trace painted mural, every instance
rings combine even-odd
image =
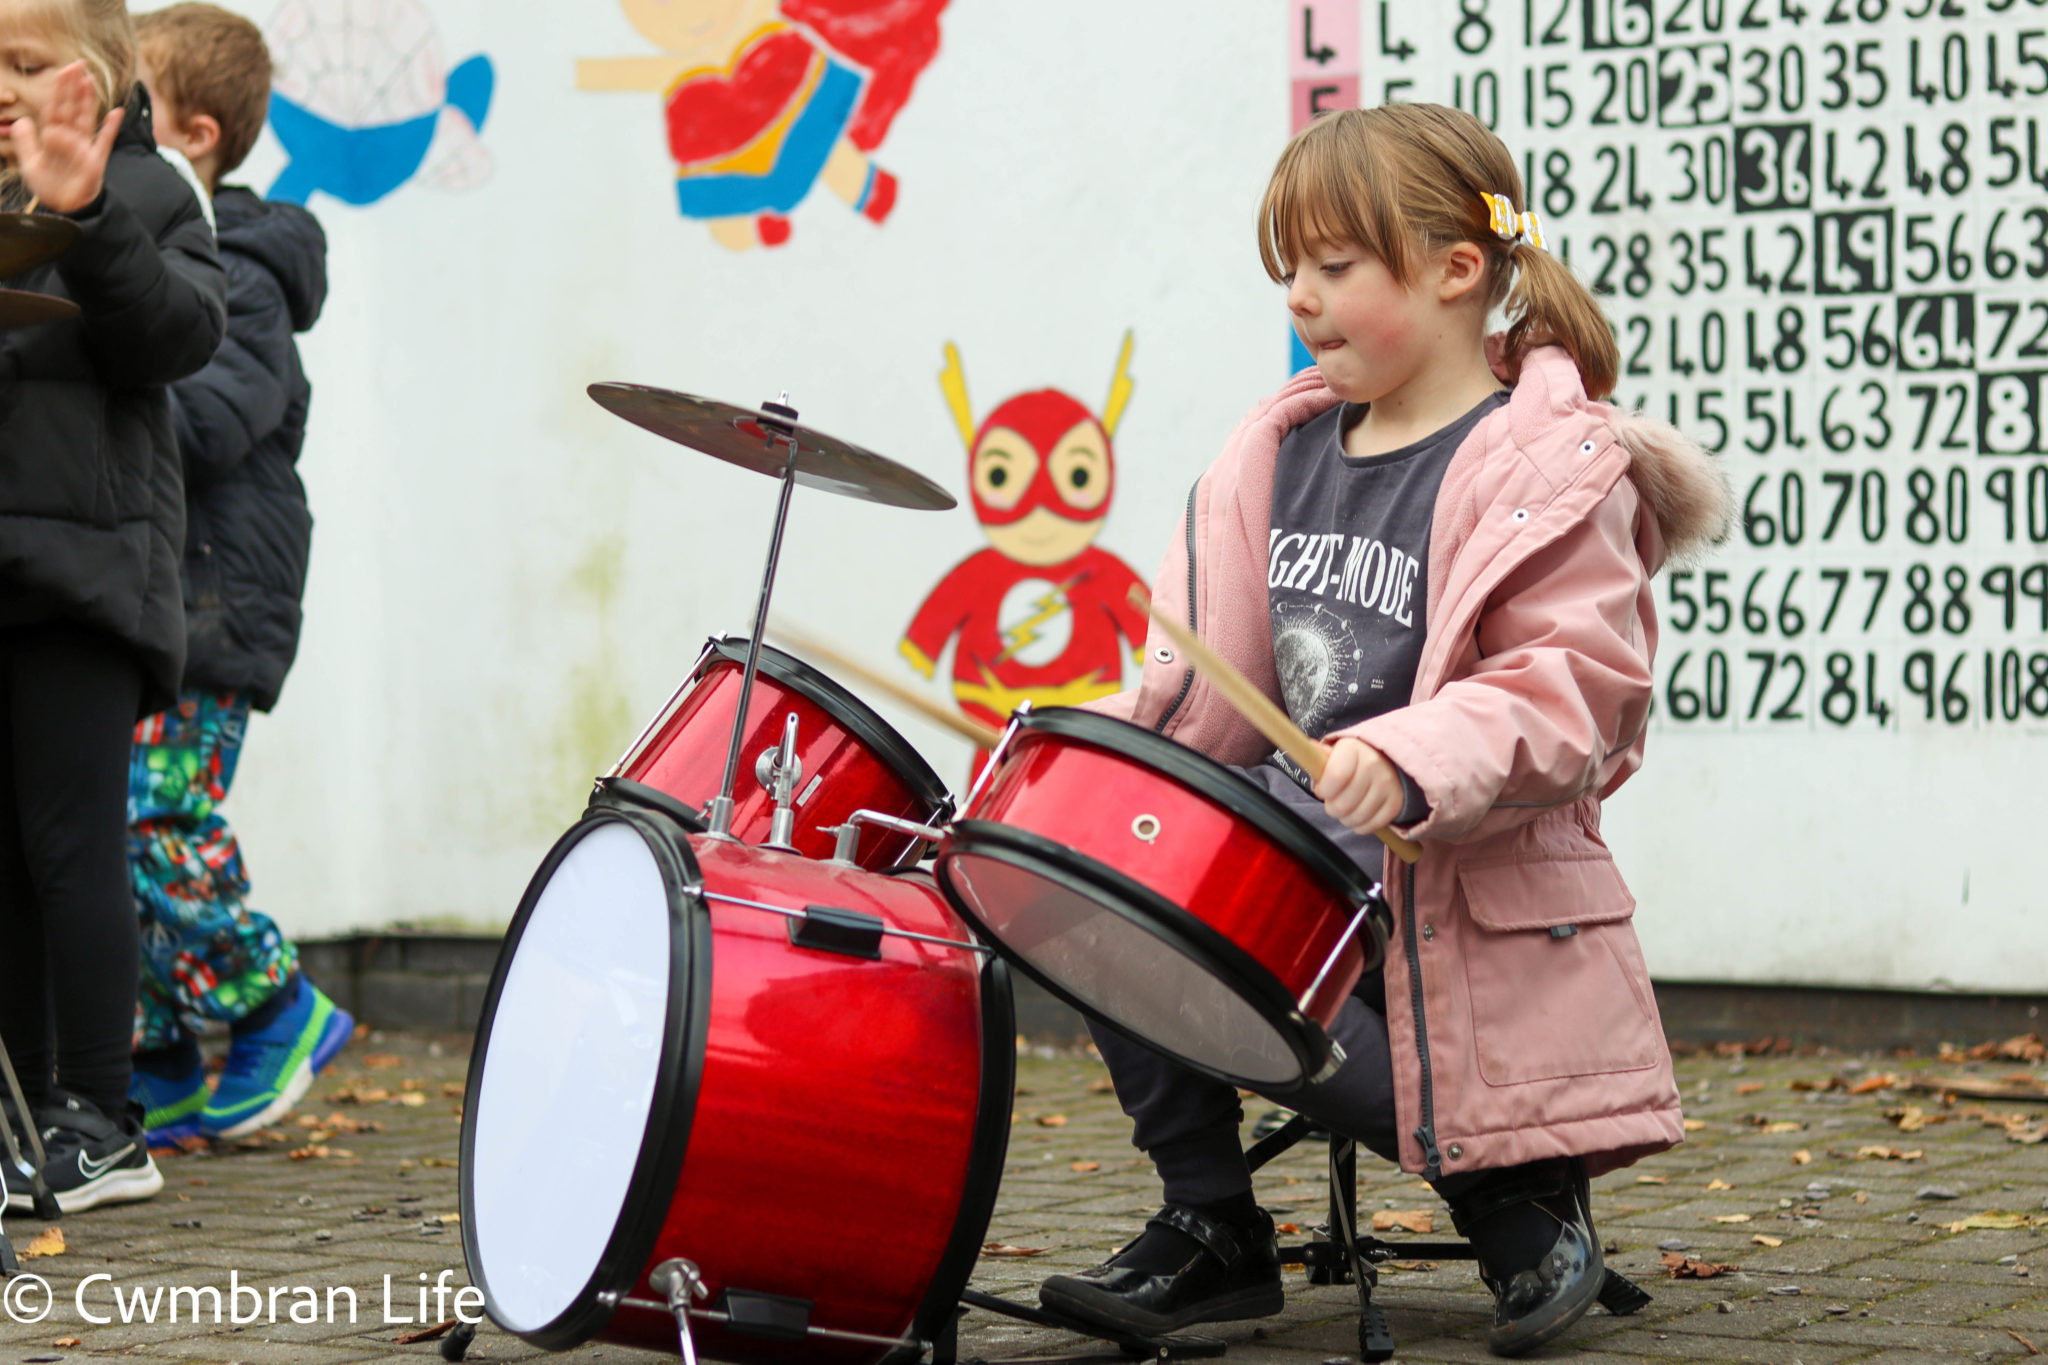
[[[899,645],[899,652],[924,678],[934,678],[940,655],[957,636],[951,686],[956,703],[967,715],[1001,727],[1021,700],[1040,706],[1081,704],[1121,690],[1125,656],[1140,664],[1148,619],[1125,600],[1130,586],[1144,581],[1117,556],[1093,544],[1110,510],[1115,490],[1114,436],[1134,388],[1129,372],[1133,336],[1125,334],[1106,403],[1099,415],[1061,389],[1045,388],[1008,397],[976,425],[959,351],[949,342],[941,386],[968,452],[972,507],[989,545],[956,564],[924,598]]]
[[[949,0],[620,0],[626,19],[658,52],[646,55],[584,59],[577,63],[577,85],[584,90],[663,94],[667,141],[676,166],[676,199],[681,216],[705,222],[715,240],[734,250],[783,245],[793,232],[789,216],[821,183],[850,209],[879,225],[895,206],[899,181],[873,158],[940,44],[939,18]]]
[[[269,122],[289,160],[268,191],[269,198],[306,203],[316,191],[357,207],[375,203],[415,178],[445,190],[470,189],[490,177],[491,157],[479,138],[492,102],[496,74],[487,56],[475,55],[449,70],[435,25],[419,0],[286,0],[264,33],[276,66]]]

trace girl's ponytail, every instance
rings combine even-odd
[[[1518,370],[1523,356],[1537,345],[1559,344],[1575,359],[1587,397],[1598,399],[1611,396],[1619,376],[1619,349],[1611,329],[1596,300],[1566,264],[1531,243],[1521,243],[1512,252],[1517,275],[1506,305],[1511,321],[1505,339],[1504,350],[1511,370]]]

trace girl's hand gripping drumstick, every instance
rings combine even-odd
[[[1236,669],[1180,623],[1155,607],[1145,589],[1133,584],[1128,597],[1133,606],[1149,613],[1186,656],[1193,668],[1204,677],[1270,741],[1315,780],[1321,779],[1331,750],[1302,731],[1284,711]],[[1403,861],[1412,865],[1421,858],[1422,846],[1388,828],[1380,828],[1373,833]]]

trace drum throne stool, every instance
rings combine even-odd
[[[1303,1266],[1313,1285],[1356,1285],[1359,1294],[1358,1357],[1369,1364],[1391,1360],[1397,1348],[1382,1309],[1373,1299],[1380,1264],[1398,1259],[1475,1260],[1477,1255],[1468,1241],[1406,1241],[1391,1243],[1357,1230],[1356,1143],[1319,1127],[1298,1113],[1252,1144],[1246,1155],[1254,1172],[1312,1135],[1329,1142],[1329,1224],[1311,1231],[1318,1234],[1304,1244],[1281,1247],[1281,1264]],[[1171,1361],[1224,1356],[1228,1344],[1220,1339],[1196,1335],[1102,1337],[1098,1330],[1045,1310],[969,1289],[962,1294],[963,1305],[1112,1342],[1125,1357]],[[1612,1268],[1607,1270],[1597,1301],[1612,1315],[1631,1315],[1652,1301],[1650,1294]],[[938,1342],[930,1365],[993,1365],[975,1358],[960,1359],[953,1340]],[[1092,1355],[1033,1357],[1046,1361],[1093,1359]]]

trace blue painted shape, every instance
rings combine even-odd
[[[1290,374],[1299,372],[1315,363],[1297,332],[1290,328]]]
[[[486,56],[479,54],[468,59],[451,71],[446,81],[446,98],[448,105],[465,115],[474,129],[481,132],[490,111],[495,85],[494,67]]]
[[[304,204],[316,189],[357,207],[373,204],[403,184],[420,168],[433,139],[439,111],[401,122],[348,129],[308,111],[273,90],[270,106],[270,122],[287,154],[289,162],[269,189],[269,198]]]
[[[678,202],[681,215],[695,219],[714,219],[764,212],[786,213],[799,205],[813,186],[850,119],[862,87],[862,78],[851,68],[832,60],[812,97],[789,130],[770,170],[764,175],[678,173]]]

